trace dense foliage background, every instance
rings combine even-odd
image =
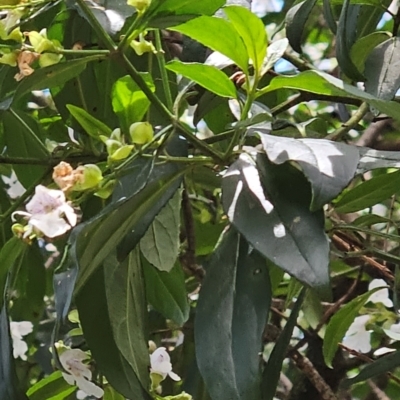
[[[400,106],[395,95],[400,87],[399,1],[385,0],[233,0],[114,0],[110,1],[66,0],[0,0],[0,292],[0,400],[122,399],[141,400],[271,400],[396,399],[400,398],[399,248],[400,138],[399,134]]]

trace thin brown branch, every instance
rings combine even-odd
[[[376,399],[377,400],[391,400],[382,389],[377,386],[372,380],[368,380],[367,382],[370,388]]]
[[[377,261],[371,257],[361,254],[356,257],[361,259],[369,265],[378,270],[382,276],[392,283],[393,283],[394,279],[394,275],[388,268]],[[360,252],[363,250],[359,247],[352,243],[351,244],[346,241],[337,234],[332,235],[332,240],[336,247],[346,252]]]
[[[316,369],[312,363],[307,357],[302,355],[299,351],[295,350],[289,351],[289,356],[293,361],[297,367],[301,370],[308,379],[319,393],[321,400],[338,400],[331,388],[325,381]]]

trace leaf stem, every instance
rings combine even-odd
[[[154,31],[157,54],[156,55],[159,66],[160,73],[164,92],[168,109],[172,111],[173,109],[173,103],[167,71],[166,68],[164,53],[162,46],[160,30],[158,29]]]
[[[77,4],[78,3],[81,10],[88,21],[97,35],[99,40],[103,43],[108,50],[113,53],[116,51],[117,47],[116,45],[107,32],[103,28],[99,21],[96,18],[90,9],[85,0],[77,0]]]
[[[343,123],[341,127],[337,129],[325,138],[331,140],[336,141],[340,139],[352,129],[358,125],[358,124],[367,113],[369,111],[369,107],[368,103],[364,102],[363,102],[356,112],[352,115],[350,119],[344,123]]]

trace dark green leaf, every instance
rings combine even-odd
[[[62,376],[61,371],[56,371],[47,377],[40,380],[29,389],[27,393],[29,400],[34,400],[53,399],[54,396],[59,395],[67,396],[72,393],[76,391],[76,387],[69,385]]]
[[[309,16],[317,1],[318,0],[305,0],[295,5],[287,12],[286,17],[286,34],[290,44],[295,51],[302,53],[301,45],[301,41],[304,28]]]
[[[214,93],[223,97],[236,98],[236,90],[233,83],[226,74],[215,67],[198,63],[183,63],[177,60],[169,62],[166,66],[167,69],[184,76],[195,82]]]
[[[355,81],[364,81],[365,77],[360,72],[354,64],[350,55],[350,51],[355,39],[355,35],[351,35],[348,30],[355,31],[354,26],[354,20],[349,21],[351,18],[352,11],[354,10],[350,5],[350,0],[344,0],[340,16],[337,30],[336,55],[339,66],[344,73],[350,78]],[[353,7],[359,7],[358,5]]]
[[[104,393],[103,400],[125,400],[125,397],[115,391],[112,387],[108,385],[104,390]]]
[[[358,211],[372,206],[379,203],[400,191],[400,171],[397,172],[385,174],[374,177],[367,181],[360,184],[342,195],[335,205],[335,209],[340,213],[348,213]]]
[[[149,387],[150,383],[149,376],[149,362],[148,347],[146,338],[147,336],[145,328],[146,324],[147,306],[139,249],[138,248],[131,252],[123,262],[119,263],[115,255],[108,256],[104,263],[104,276],[107,283],[106,288],[107,303],[110,321],[116,344],[120,352],[133,369],[141,384],[145,388]]]
[[[61,63],[38,69],[31,75],[25,78],[18,87],[14,97],[14,101],[18,100],[22,96],[34,90],[41,90],[55,87],[63,85],[64,83],[77,76],[85,69],[88,62],[100,60],[98,56],[90,56],[88,57],[80,58],[75,60],[71,60]]]
[[[126,236],[130,238],[130,232],[135,236],[136,243],[129,239],[125,246],[124,256],[128,254],[145,232],[155,216],[175,192],[180,183],[184,168],[180,165],[166,163],[157,167],[149,179],[147,174],[142,182],[136,180],[144,171],[134,169],[131,176],[125,178],[137,183],[129,186],[125,185],[123,179],[118,183],[112,202],[97,215],[90,220],[80,225],[73,230],[70,237],[71,248],[70,253],[71,261],[80,268],[77,291],[81,288],[88,278],[104,259]]]
[[[223,9],[228,18],[241,37],[247,49],[248,56],[253,62],[254,67],[256,71],[260,71],[266,54],[267,46],[267,37],[264,24],[262,22],[255,14],[243,7],[239,6],[228,6]]]
[[[337,30],[337,24],[334,17],[332,10],[332,1],[330,0],[323,0],[323,9],[324,17],[330,30],[335,34],[336,34]]]
[[[391,354],[382,357],[365,366],[358,375],[352,378],[346,379],[343,382],[343,387],[349,387],[354,384],[360,382],[373,378],[387,372],[391,372],[396,368],[400,366],[400,350]]]
[[[173,28],[172,30],[180,32],[199,42],[213,50],[223,54],[232,60],[246,73],[248,69],[248,63],[249,61],[246,48],[241,37],[232,24],[224,19],[215,17],[202,16]]]
[[[120,120],[122,130],[127,133],[129,132],[129,127],[132,123],[141,121],[148,109],[150,102],[142,90],[137,85],[130,76],[124,76],[116,81],[112,89],[112,104],[114,112],[117,114]],[[151,77],[148,73],[141,73],[142,77],[151,91],[155,92],[155,87]]]
[[[7,311],[7,303],[3,302],[0,314],[0,381],[0,398],[3,400],[28,400],[27,396],[21,391],[15,369],[15,365],[13,356],[12,341],[9,329],[9,319]]]
[[[83,288],[76,297],[76,302],[78,309],[79,315],[85,338],[98,367],[113,387],[126,397],[139,400],[151,400],[150,396],[147,394],[146,389],[142,387],[134,370],[119,349],[115,341],[111,320],[110,311],[107,301],[106,288],[103,268],[99,268],[90,277],[86,282]],[[147,362],[144,358],[143,362]]]
[[[174,196],[164,207],[156,217],[140,242],[140,248],[145,258],[155,267],[161,271],[165,271],[169,272],[173,267],[178,257],[180,243],[179,239],[180,229],[180,219],[181,191],[178,190]]]
[[[367,80],[365,84],[366,91],[379,98],[386,100],[392,100],[400,86],[400,76],[398,72],[400,68],[400,37],[394,37],[380,44],[371,52],[366,61],[365,68],[365,75]]]
[[[222,201],[224,210],[232,223],[246,238],[254,248],[275,264],[304,283],[314,288],[324,297],[329,296],[329,276],[328,261],[329,247],[327,238],[324,231],[324,219],[322,209],[315,212],[309,210],[311,199],[311,188],[303,174],[295,168],[286,163],[278,166],[270,163],[264,155],[257,156],[257,169],[249,155],[242,155],[228,170],[224,177],[222,185]]]
[[[292,336],[293,330],[296,324],[298,315],[305,295],[305,290],[304,288],[298,297],[284,328],[277,341],[268,360],[263,372],[262,379],[262,400],[272,400],[275,396],[277,386],[279,382],[283,362],[286,357],[287,350]]]
[[[371,295],[377,291],[383,289],[380,287],[371,290],[357,297],[345,305],[337,312],[333,316],[330,320],[325,332],[323,346],[323,354],[326,365],[332,368],[332,361],[336,353],[339,344],[361,309],[368,300]]]
[[[260,133],[263,147],[270,161],[279,165],[289,161],[294,161],[298,163],[311,185],[312,189],[312,201],[310,207],[313,211],[319,209],[325,204],[333,199],[348,185],[355,175],[359,157],[359,153],[357,147],[321,139],[295,139],[276,136]]]
[[[1,117],[3,122],[5,140],[7,148],[6,152],[11,157],[47,159],[49,154],[39,136],[41,127],[30,116],[23,112],[11,108],[7,111],[3,112]],[[19,180],[24,187],[28,187],[45,173],[46,167],[30,165],[27,169],[26,165],[15,165],[14,169]]]
[[[146,291],[148,302],[167,319],[171,319],[181,327],[186,322],[189,316],[189,306],[185,284],[184,274],[179,264],[175,265],[170,272],[160,271],[151,265],[146,263],[143,265],[146,288]]]
[[[111,135],[112,130],[105,124],[89,114],[88,112],[81,108],[70,104],[66,106],[70,112],[72,116],[76,119],[86,132],[90,136],[100,141],[100,134],[108,137]]]
[[[16,237],[12,237],[11,239],[7,241],[5,245],[0,249],[0,293],[4,293],[5,284],[6,284],[7,275],[10,270],[26,249],[26,244],[21,239]],[[0,308],[2,305],[2,297],[0,297]]]
[[[259,254],[253,252],[249,255],[247,242],[231,227],[224,235],[217,249],[210,259],[205,280],[202,286],[197,307],[195,323],[195,332],[196,354],[199,368],[212,399],[249,400],[258,400],[260,396],[260,373],[259,352],[261,348],[261,337],[267,318],[271,297],[269,277],[266,262]],[[221,368],[221,359],[224,364]]]

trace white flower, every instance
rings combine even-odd
[[[89,357],[86,353],[79,349],[68,349],[61,354],[59,358],[63,367],[68,373],[63,372],[62,374],[67,383],[71,385],[75,385],[89,396],[90,395],[100,399],[104,394],[104,390],[97,386],[91,381],[92,377],[92,373],[89,366],[83,363],[83,361],[89,358]]]
[[[12,200],[16,199],[22,195],[25,191],[25,189],[19,181],[14,171],[13,170],[10,177],[3,175],[1,177],[4,183],[9,187],[6,191],[8,195]]]
[[[155,350],[150,356],[151,370],[150,368],[151,373],[155,373],[161,375],[165,379],[167,375],[175,381],[179,381],[182,379],[172,371],[172,365],[170,361],[170,357],[165,348],[161,347]]]
[[[389,308],[393,307],[393,304],[389,297],[389,292],[387,288],[382,289],[374,293],[369,297],[368,301],[375,303],[382,303],[385,307]],[[370,282],[368,289],[371,290],[380,287],[386,287],[388,286],[386,282],[382,279],[375,279]]]
[[[19,357],[23,360],[27,360],[26,352],[28,351],[28,347],[26,342],[21,338],[32,332],[33,328],[33,324],[29,321],[23,321],[19,322],[11,321],[10,324],[10,330],[13,343],[13,355],[15,359]]]
[[[354,322],[351,325],[347,331],[344,338],[342,342],[345,346],[356,351],[363,353],[367,353],[371,351],[371,346],[370,342],[371,332],[366,330],[365,327],[366,323],[369,321],[370,315],[363,315],[355,318]]]
[[[47,237],[52,238],[62,235],[76,225],[77,221],[77,216],[74,210],[66,201],[64,193],[60,190],[55,190],[49,189],[41,185],[38,185],[35,190],[35,194],[27,204],[26,207],[27,212],[20,211],[14,212],[12,216],[13,220],[15,215],[21,215],[29,218],[28,224],[32,229],[25,234],[25,237],[30,235],[34,228],[35,229],[41,232]]]

